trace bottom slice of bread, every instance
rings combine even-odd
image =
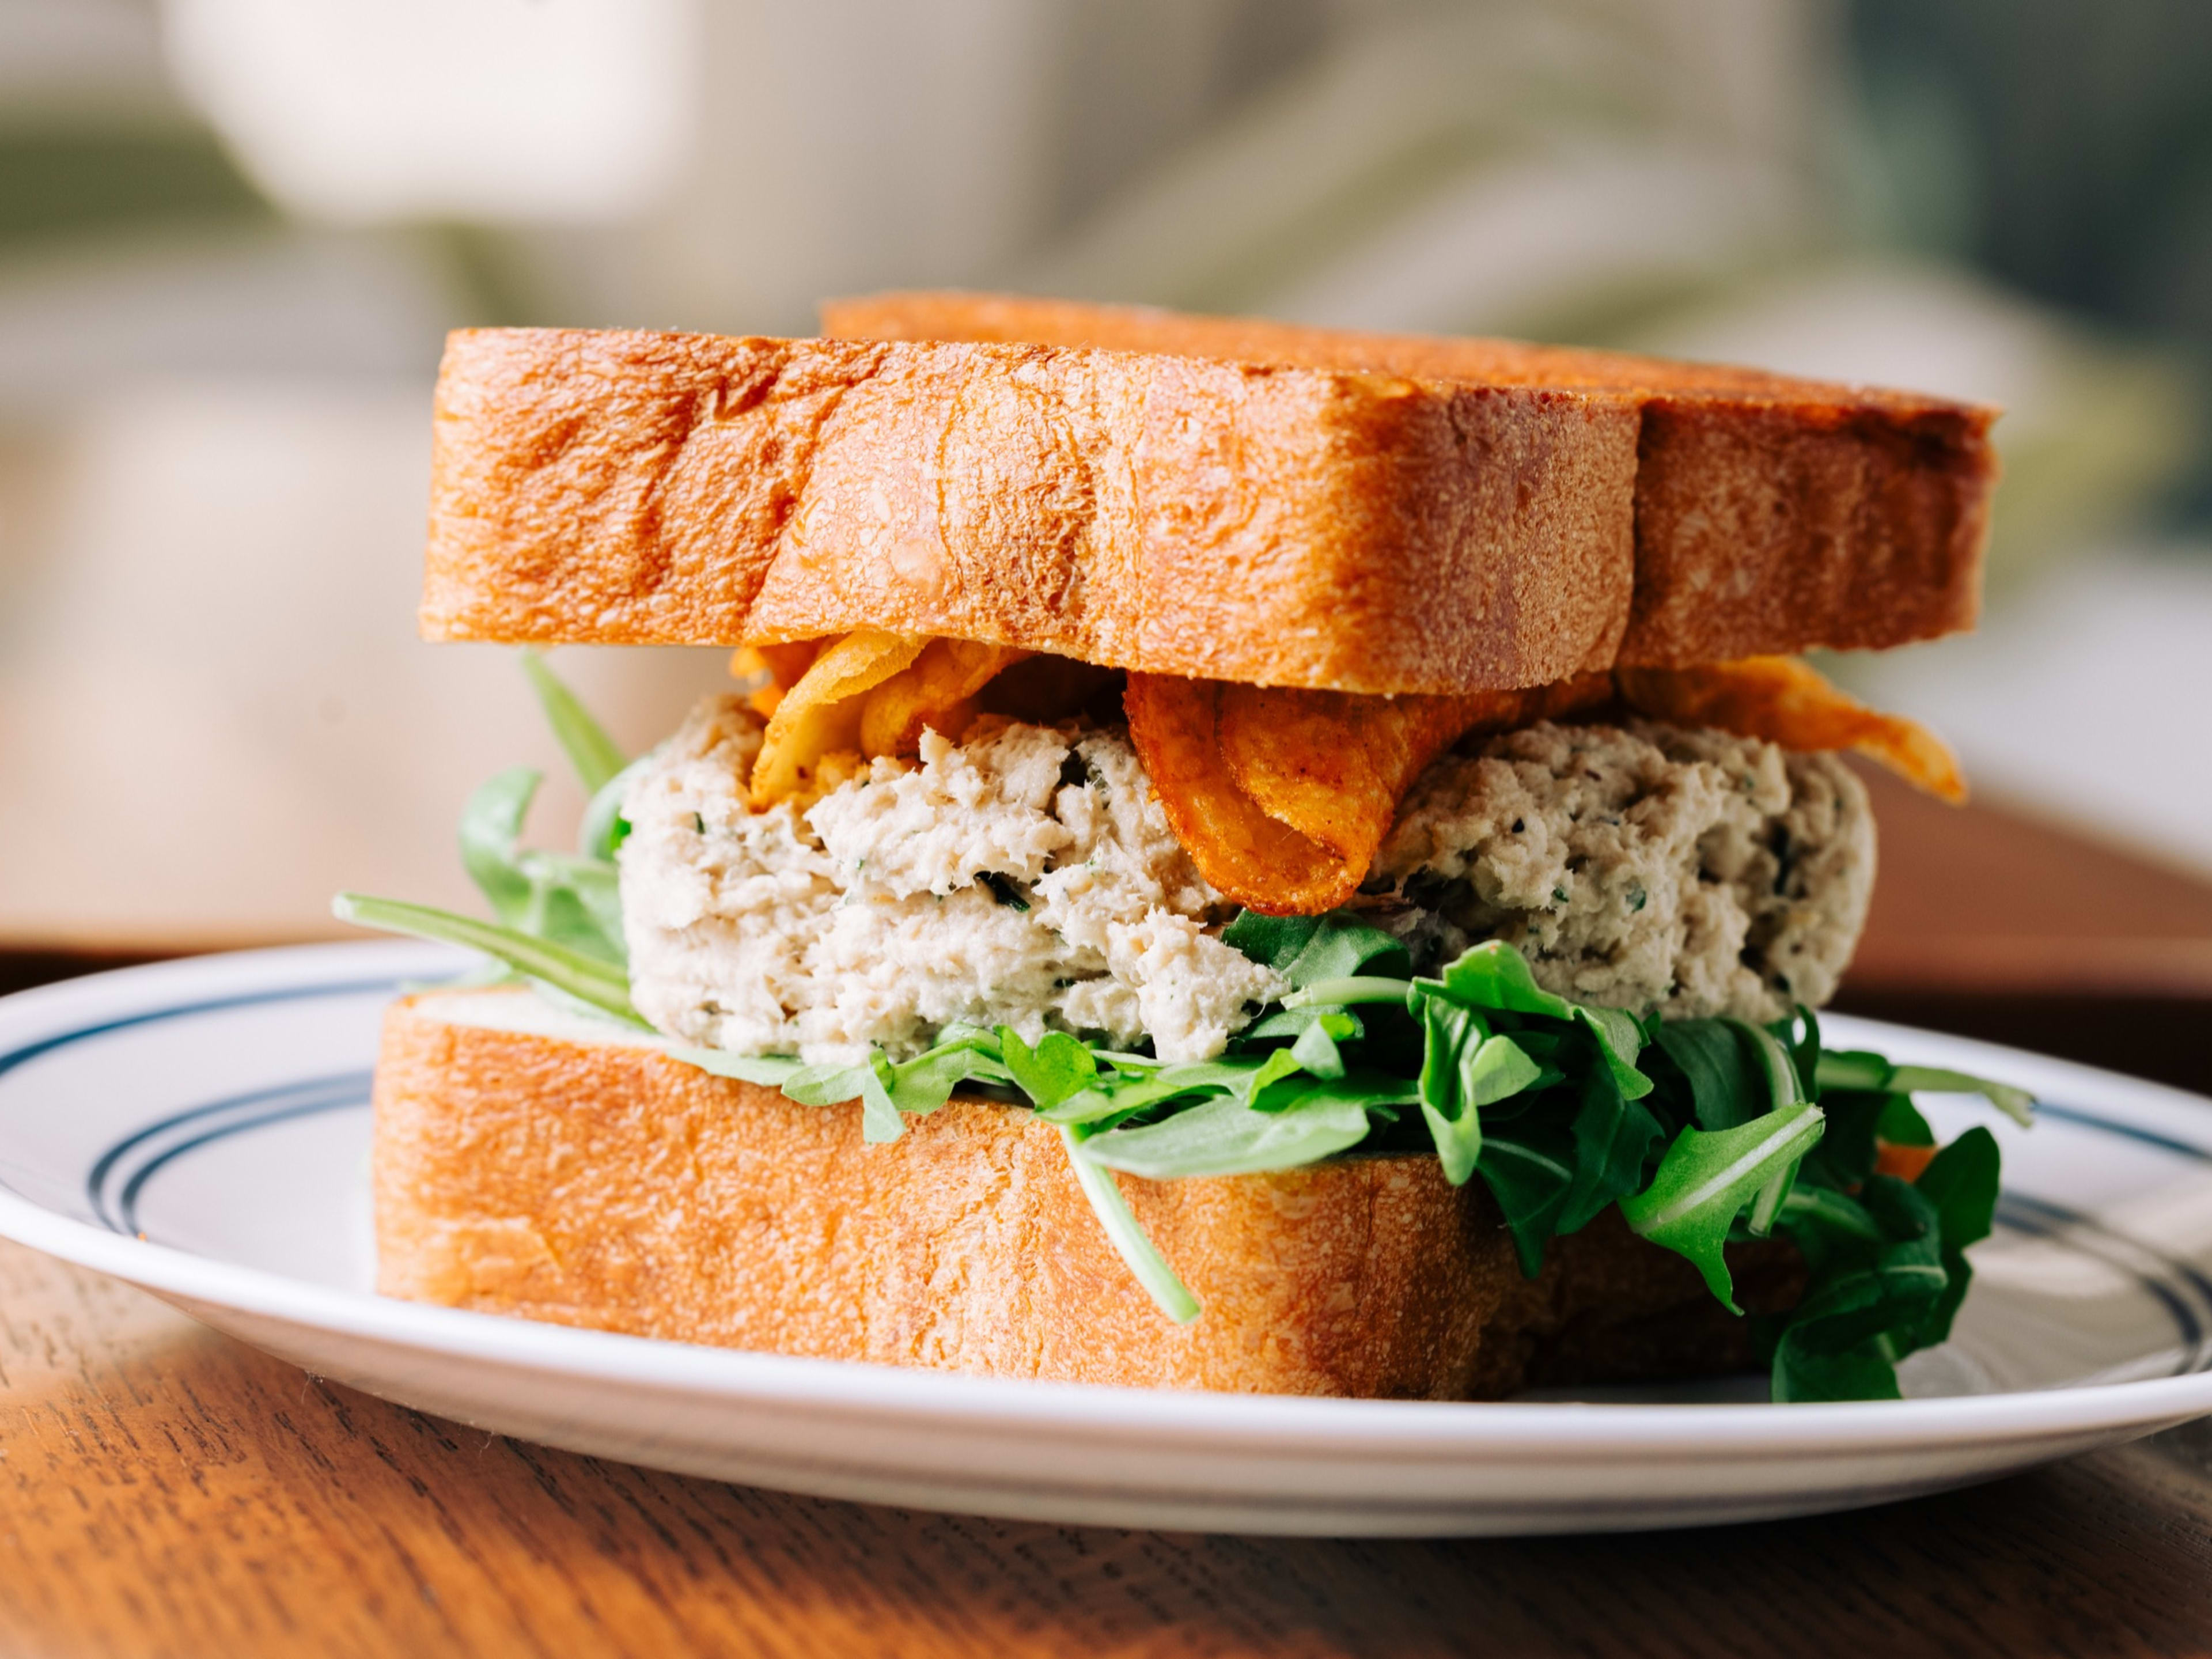
[[[770,1089],[712,1076],[518,991],[439,992],[401,1000],[387,1015],[375,1083],[374,1180],[380,1289],[399,1297],[669,1340],[1010,1376],[1232,1391],[1424,1398],[1496,1397],[1529,1385],[1683,1376],[1741,1369],[1751,1358],[1746,1322],[1728,1316],[1688,1263],[1631,1235],[1613,1212],[1553,1246],[1543,1273],[1526,1279],[1482,1182],[1451,1188],[1431,1156],[1352,1156],[1280,1174],[1160,1182],[1118,1177],[1134,1215],[1204,1306],[1182,1327],[1162,1316],[1113,1250],[1073,1177],[1058,1131],[1016,1107],[957,1097],[886,1146],[863,1143],[859,1106],[802,1107]],[[1755,1245],[1732,1257],[1744,1306],[1770,1310],[1795,1301],[1802,1273],[1786,1248]]]

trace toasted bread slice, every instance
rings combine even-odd
[[[1387,335],[1124,307],[981,294],[915,292],[831,301],[821,307],[824,333],[842,337],[1030,342],[1378,373],[1492,386],[1544,387],[1629,398],[1641,412],[1634,513],[1637,578],[1619,659],[1625,666],[1679,666],[1808,648],[1882,647],[1971,627],[1978,608],[1979,561],[1996,467],[1987,434],[1996,410],[1921,395],[1785,377],[1747,369],[1489,338]]]
[[[1425,1398],[1494,1397],[1526,1385],[1738,1370],[1750,1358],[1744,1322],[1727,1317],[1686,1262],[1633,1237],[1613,1216],[1555,1245],[1543,1276],[1524,1280],[1483,1187],[1449,1188],[1431,1156],[1351,1157],[1277,1175],[1159,1182],[1120,1178],[1134,1214],[1204,1304],[1200,1318],[1180,1328],[1160,1315],[1113,1251],[1072,1177],[1058,1133],[1023,1109],[957,1099],[887,1146],[862,1143],[858,1106],[805,1108],[772,1091],[708,1075],[514,991],[437,993],[402,1000],[388,1014],[375,1084],[374,1181],[381,1291],[416,1300],[682,1341],[1021,1377],[1237,1391]],[[1737,1261],[1739,1299],[1766,1310],[1793,1302],[1800,1282],[1795,1256],[1766,1245]]]
[[[1620,661],[1680,665],[1811,647],[1895,645],[1971,621],[1990,474],[1983,411],[1937,404],[1698,405],[1668,423],[1643,391],[1476,383],[1358,368],[1288,367],[1048,345],[808,341],[536,330],[463,331],[451,337],[439,384],[422,626],[426,637],[533,642],[715,644],[806,639],[864,628],[981,641],[1144,672],[1368,693],[1460,693],[1547,684]]]
[[[811,638],[862,628],[981,641],[1150,672],[1382,692],[1542,684],[1610,662],[1629,607],[1635,410],[1622,401],[1526,389],[1442,386],[1388,375],[1259,368],[1167,356],[1004,345],[925,345],[559,331],[480,331],[451,337],[439,383],[422,629],[428,638],[562,642],[715,644]]]

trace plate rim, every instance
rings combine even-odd
[[[1792,1404],[1392,1401],[1231,1394],[1008,1378],[708,1346],[422,1304],[316,1284],[103,1230],[0,1185],[0,1237],[135,1285],[160,1297],[456,1360],[811,1414],[890,1416],[917,1425],[1043,1434],[1079,1424],[1087,1433],[1206,1445],[1222,1453],[1294,1445],[1307,1454],[1413,1459],[1443,1453],[1595,1460],[1627,1450],[1779,1456],[2008,1443],[2160,1426],[2212,1413],[2212,1373],[1917,1400]],[[209,993],[391,981],[448,972],[466,954],[404,941],[304,945],[225,952],[104,971],[0,997],[0,1040],[59,1018],[146,1012],[155,997],[187,987]],[[2212,1099],[2168,1085],[2009,1047],[1888,1023],[1837,1015],[1847,1030],[1897,1034],[2106,1091],[2212,1113]]]

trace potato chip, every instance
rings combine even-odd
[[[975,695],[1004,669],[1030,654],[1016,648],[959,640],[932,640],[911,665],[867,693],[859,729],[860,751],[866,756],[916,756],[924,729],[933,729],[957,741],[976,714]]]
[[[781,698],[771,716],[753,768],[749,793],[756,809],[803,793],[823,757],[842,751],[858,754],[866,693],[913,665],[929,641],[863,629],[824,647]]]
[[[1272,915],[1308,914],[1332,908],[1355,890],[1364,869],[1354,872],[1347,887],[1344,861],[1328,847],[1272,818],[1237,787],[1222,759],[1218,738],[1218,708],[1224,686],[1217,682],[1132,672],[1124,698],[1131,737],[1176,836],[1207,880],[1224,895],[1252,909]]]
[[[1390,824],[1404,786],[1456,738],[1467,720],[1456,698],[1436,696],[1375,697],[1336,692],[1226,684],[1219,691],[1218,744],[1223,767],[1231,781],[1270,817],[1330,850],[1355,888]]]
[[[1398,801],[1416,778],[1443,750],[1472,732],[1506,730],[1611,696],[1606,677],[1595,674],[1551,686],[1450,696],[1377,696],[1318,690],[1226,684],[1221,692],[1218,739],[1224,766],[1238,787],[1271,817],[1328,847],[1362,878],[1394,819]]]
[[[1931,731],[1911,720],[1871,709],[1836,688],[1810,665],[1796,658],[1769,656],[1683,669],[1620,669],[1615,672],[1622,699],[1638,713],[1678,725],[1711,726],[1803,751],[1850,748],[1886,767],[1915,786],[1954,805],[1965,802],[1967,788],[1953,753]]]
[[[740,646],[732,654],[729,670],[734,678],[760,682],[747,696],[748,704],[763,715],[772,717],[785,695],[799,682],[820,652],[835,640],[816,640]]]
[[[1472,731],[1502,730],[1610,699],[1611,680],[1601,672],[1543,687],[1456,696],[1374,696],[1131,675],[1127,706],[1131,732],[1180,838],[1212,884],[1249,908],[1273,914],[1309,913],[1346,902],[1357,892],[1394,820],[1400,799],[1442,750]],[[1191,759],[1211,748],[1210,765]]]

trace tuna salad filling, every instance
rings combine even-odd
[[[809,804],[752,809],[744,792],[764,723],[739,697],[710,697],[641,768],[626,793],[619,883],[634,1006],[661,1032],[706,1048],[842,1064],[878,1048],[894,1060],[921,1052],[949,1025],[1009,1026],[1032,1042],[1057,1030],[1182,1061],[1212,1058],[1286,986],[1278,975],[1219,937],[1238,908],[1206,883],[1176,839],[1126,734],[1113,727],[1029,725],[982,716],[958,744],[929,732],[916,764],[884,759]],[[1513,943],[1546,990],[1636,1013],[1771,1019],[1831,995],[1863,924],[1873,874],[1873,826],[1863,785],[1831,756],[1791,754],[1753,738],[1632,721],[1621,726],[1539,724],[1439,760],[1413,787],[1356,908],[1407,942],[1422,971],[1488,938]]]

